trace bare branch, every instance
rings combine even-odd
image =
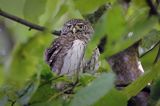
[[[0,9],[0,16],[2,16],[9,19],[24,25],[30,28],[29,29],[29,30],[33,29],[36,30],[41,31],[45,31],[48,29],[46,27],[35,24],[32,23],[23,19],[8,13]],[[84,17],[92,23],[98,22],[97,21],[109,7],[109,5],[104,5],[102,6],[96,11],[92,14],[90,14],[86,16]],[[60,33],[60,31],[53,30],[55,31],[51,31],[50,33],[55,35],[60,36],[61,31]]]
[[[30,28],[28,29],[33,29],[41,31],[44,31],[48,29],[44,27],[39,25],[34,24],[23,19],[16,16],[15,16],[3,11],[0,9],[0,16],[2,16],[11,20],[15,21],[28,27]],[[49,33],[59,36],[60,35],[60,31],[52,31]]]
[[[107,10],[107,9],[111,7],[111,4],[109,3],[107,4],[105,4],[99,7],[95,12],[90,14],[84,15],[85,19],[90,21],[90,23],[95,24],[100,18]]]

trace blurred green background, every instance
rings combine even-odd
[[[87,55],[90,55],[92,50],[95,48],[99,41],[104,35],[108,35],[106,49],[101,59],[102,63],[101,69],[105,71],[101,75],[101,70],[96,77],[89,74],[84,74],[81,79],[82,83],[82,86],[76,88],[76,94],[71,98],[65,100],[59,97],[61,94],[52,87],[52,84],[58,80],[50,80],[56,77],[50,70],[50,69],[44,60],[44,51],[50,44],[56,36],[53,35],[48,32],[40,32],[32,29],[32,30],[25,26],[0,16],[0,106],[62,106],[62,105],[66,106],[70,105],[75,106],[88,106],[92,105],[103,106],[123,106],[127,105],[127,100],[138,93],[138,92],[150,82],[153,81],[153,86],[151,92],[150,103],[156,105],[160,104],[160,91],[157,90],[160,89],[160,80],[159,76],[160,72],[160,62],[153,64],[158,52],[159,46],[156,47],[140,59],[146,74],[137,80],[128,88],[120,92],[114,88],[114,84],[115,76],[111,71],[109,66],[106,66],[107,63],[104,57],[108,57],[125,49],[138,40],[142,39],[142,43],[139,52],[142,54],[151,49],[156,43],[160,41],[160,32],[159,15],[154,15],[150,14],[150,8],[145,0],[133,0],[129,2],[121,0],[0,0],[0,8],[4,11],[38,25],[44,26],[50,30],[60,30],[64,23],[68,20],[74,18],[84,18],[86,15],[94,13],[98,8],[104,4],[108,4],[109,6],[106,12],[102,15],[98,21],[93,24],[95,31],[94,37],[88,46]],[[155,0],[152,1],[156,8],[159,13],[159,3]],[[48,81],[50,81],[43,86],[40,85]],[[87,86],[90,82],[92,86]],[[61,78],[60,80],[65,80],[65,78]]]

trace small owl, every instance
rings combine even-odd
[[[55,72],[59,75],[66,75],[71,76],[75,74],[79,73],[80,69],[82,68],[82,64],[84,56],[85,50],[87,44],[90,40],[92,36],[94,31],[90,23],[87,21],[80,19],[72,19],[65,23],[61,31],[61,36],[54,40],[51,45],[47,50],[46,48],[45,57],[46,61],[52,69]]]

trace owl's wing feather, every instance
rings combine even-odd
[[[45,59],[48,64],[51,65],[51,63],[52,63],[54,58],[60,49],[59,50],[59,46],[57,46],[57,42],[55,39],[54,43],[53,41],[50,47],[46,49],[45,54]]]
[[[62,48],[63,47],[60,47],[56,49],[52,54],[49,60],[49,64],[51,67],[56,60],[56,55],[57,57],[58,53],[60,53],[60,52]]]
[[[45,55],[46,61],[50,66],[54,72],[55,71],[58,75],[60,73],[63,63],[64,56],[66,55],[69,48],[71,47],[72,43],[66,36],[60,36],[60,37],[54,40],[54,43],[53,41],[50,47],[46,49]]]

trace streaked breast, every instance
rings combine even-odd
[[[64,59],[63,65],[61,69],[60,75],[66,74],[69,75],[69,76],[74,74],[78,72],[77,71],[81,70],[80,69],[80,65],[83,59],[84,54],[85,44],[83,41],[79,40],[75,40],[73,43],[72,47],[68,50],[67,54]]]

